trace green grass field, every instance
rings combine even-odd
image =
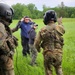
[[[64,18],[63,20],[63,24],[65,28],[66,32],[64,36],[64,42],[63,53],[63,57],[62,66],[64,75],[75,75],[75,18],[71,19],[73,18]],[[40,54],[39,52],[36,60],[38,64],[38,65],[33,67],[29,65],[31,59],[29,55],[27,58],[22,56],[22,49],[21,45],[20,32],[20,28],[18,31],[13,34],[20,40],[18,42],[19,44],[17,48],[17,50],[15,50],[14,59],[14,65],[15,71],[15,75],[45,75],[43,63],[43,61],[42,50],[41,52]],[[43,21],[42,23],[42,19],[34,19],[34,23],[35,22],[39,25],[37,30],[37,34],[38,32],[40,29],[40,28],[44,26]],[[13,20],[13,22],[10,27],[12,28],[15,27],[18,21],[19,20]],[[55,73],[54,71],[54,75],[57,75]]]

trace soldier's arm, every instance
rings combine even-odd
[[[20,28],[21,21],[19,21],[15,28],[11,29],[12,33],[16,31]]]
[[[4,26],[1,22],[0,25],[0,52],[2,50],[4,52],[9,52],[9,48],[6,42],[6,40],[7,34]]]
[[[40,32],[39,32],[36,37],[35,40],[34,45],[36,48],[38,52],[40,52],[41,42],[41,37]]]
[[[66,32],[65,31],[64,27],[62,23],[62,17],[61,17],[57,19],[58,25],[56,25],[56,31],[62,35]]]
[[[56,42],[58,42],[61,46],[61,48],[63,48],[64,42],[64,40],[62,36],[65,34],[65,30],[63,26],[61,25],[56,25]]]
[[[65,32],[65,30],[63,26],[61,25],[56,25],[56,28],[55,28],[58,33],[59,33],[62,37]]]
[[[61,17],[57,19],[58,25],[62,25],[62,17]]]

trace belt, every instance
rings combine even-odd
[[[44,50],[43,53],[44,56],[47,52],[51,52],[52,54],[53,50]]]

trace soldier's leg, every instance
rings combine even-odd
[[[32,54],[31,59],[31,63],[33,66],[36,62],[37,54],[37,50],[36,49],[32,44],[31,49]]]
[[[14,73],[14,69],[10,70],[7,70],[5,75],[16,75]]]
[[[3,63],[1,63],[2,68],[1,66],[0,69],[0,75],[16,75],[14,73],[14,69],[13,60],[11,59],[12,57],[11,58],[7,56],[3,55],[0,57],[2,57]]]
[[[46,75],[52,75],[52,65],[48,63],[50,62],[45,60],[44,63],[45,71]]]
[[[4,71],[3,70],[2,66],[0,66],[0,75],[5,75]],[[1,63],[1,65],[2,65],[2,64]]]
[[[61,66],[62,62],[62,53],[57,53],[56,58],[55,67],[54,65],[56,72],[56,74],[59,75],[63,75],[62,68],[62,64]]]
[[[59,75],[63,75],[62,68],[62,66],[60,64],[59,66],[55,66],[56,74]]]
[[[5,65],[6,65],[6,72],[5,70],[6,75],[15,75],[14,72],[14,68],[13,61],[9,56],[9,58]]]
[[[1,69],[0,71],[0,75],[16,75],[14,73],[14,69],[8,70]]]

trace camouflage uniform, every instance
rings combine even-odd
[[[36,31],[35,30],[37,26],[36,24],[34,25],[33,26],[30,30],[29,33],[29,45],[31,53],[31,63],[30,63],[33,67],[36,63],[37,53],[36,47],[35,49],[34,43],[36,35]]]
[[[13,60],[14,49],[17,45],[17,41],[16,40],[14,36],[13,38],[10,28],[5,24],[8,22],[1,22],[0,20],[0,75],[14,75],[14,71]]]
[[[49,23],[49,24],[42,28],[39,32],[35,40],[35,43],[34,44],[36,48],[38,51],[39,53],[40,51],[40,47],[44,48],[43,49],[44,63],[44,64],[46,75],[52,75],[52,66],[54,66],[56,71],[56,74],[59,75],[63,75],[62,70],[61,61],[62,63],[62,55],[63,51],[62,53],[63,42],[63,38],[62,37],[65,32],[65,31],[62,25],[55,25],[55,23]]]
[[[31,61],[30,63],[33,67],[36,63],[37,53],[37,51],[34,45],[29,44],[29,45],[31,52]]]

